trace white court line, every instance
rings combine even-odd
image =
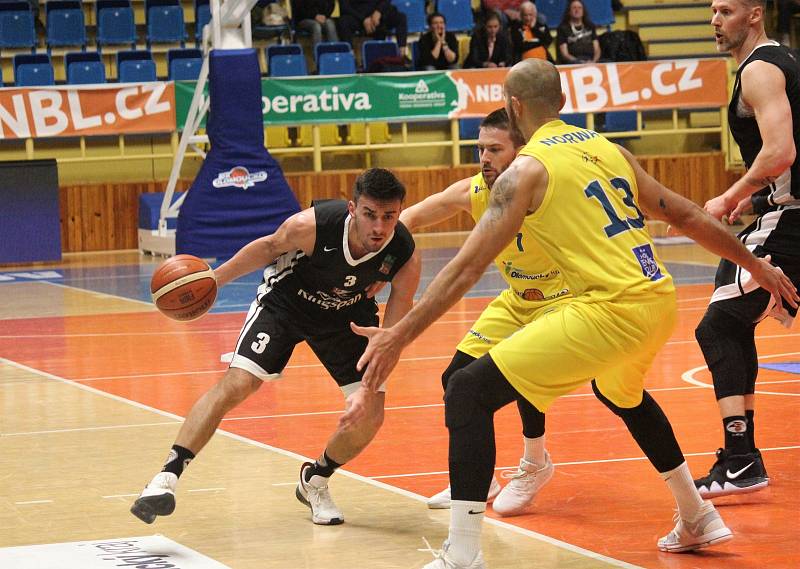
[[[227,489],[223,487],[215,487],[213,488],[205,488],[193,489],[189,489],[188,492],[206,492],[219,491],[223,491]]]
[[[178,420],[168,422],[145,423],[137,424],[131,424],[113,425],[77,428],[47,430],[23,432],[5,433],[0,433],[3,437],[14,436],[24,436],[50,434],[73,432],[96,431],[116,429],[132,428],[152,426],[170,425],[179,424]]]
[[[639,456],[637,457],[632,457],[578,461],[560,462],[554,462],[553,465],[558,467],[593,464],[604,464],[624,462],[645,461],[649,459],[645,456]],[[406,478],[449,474],[448,470],[442,471],[419,472],[411,473],[373,476],[372,479],[383,479]],[[760,448],[760,452],[767,452],[800,449],[800,445],[795,446]],[[711,456],[715,456],[716,452],[701,452],[697,453],[684,453],[684,457]],[[517,470],[519,465],[513,465],[502,467],[495,467],[495,471],[502,471]],[[281,483],[281,485],[285,485],[289,483]]]
[[[156,309],[153,303],[137,299],[95,291],[89,289],[48,281],[32,281],[42,284],[47,284],[58,287],[69,289],[102,297],[120,300],[124,300],[151,307],[154,311]]]
[[[518,534],[529,537],[610,565],[627,569],[644,569],[644,568],[594,552],[566,542],[492,518],[484,518],[485,522]],[[97,395],[166,417],[177,420],[183,420],[180,416],[85,385],[5,358],[0,357],[0,363],[60,382]],[[354,473],[344,469],[338,469],[340,474],[389,492],[406,497],[425,504],[429,498],[412,492],[375,480]],[[290,451],[269,445],[232,433],[219,429],[217,433],[237,441],[264,449],[301,462],[306,462],[312,459]]]
[[[23,505],[38,504],[51,503],[54,501],[52,500],[33,500],[31,501],[23,501],[13,502],[17,505]]]
[[[106,499],[113,499],[127,497],[132,497],[140,495],[137,493],[130,493],[132,494],[127,494],[107,495],[101,496],[101,498]]]
[[[713,384],[709,384],[694,378],[694,376],[697,372],[708,369],[708,366],[704,365],[687,370],[681,375],[681,379],[686,382],[693,385],[705,388],[713,388]],[[800,393],[787,393],[756,390],[755,394],[783,396],[796,397],[800,397]],[[762,355],[758,356],[758,360],[789,356],[800,355],[800,352],[789,352],[786,353]],[[790,380],[787,382],[793,382],[796,380]],[[765,382],[760,385],[766,384],[768,382]],[[759,381],[755,384],[759,385]]]

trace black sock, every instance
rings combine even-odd
[[[754,410],[750,409],[745,411],[747,422],[747,432],[748,440],[749,452],[754,452],[757,448],[754,441]]]
[[[180,477],[184,470],[195,456],[193,452],[185,448],[178,445],[173,445],[170,452],[167,460],[161,472],[169,472],[173,473],[178,477]]]
[[[309,468],[305,470],[305,481],[309,482],[312,476],[316,475],[328,478],[342,465],[334,461],[328,456],[326,450],[321,457],[315,461],[315,463]]]
[[[725,448],[732,454],[740,455],[748,453],[749,447],[747,418],[744,416],[731,416],[723,418],[723,423],[725,442]]]

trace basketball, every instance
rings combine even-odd
[[[199,258],[191,255],[181,254],[172,257],[163,262],[156,270],[151,279],[150,288],[154,304],[165,315],[172,319],[180,321],[188,321],[197,319],[208,311],[214,303],[217,292],[217,287],[214,272],[206,262]]]

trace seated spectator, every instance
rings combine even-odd
[[[501,25],[499,16],[493,12],[486,17],[483,27],[472,36],[470,43],[470,51],[464,65],[465,68],[489,68],[509,66],[512,62],[513,55],[510,42],[506,34],[501,31]]]
[[[419,41],[419,58],[416,64],[417,69],[424,70],[444,70],[457,68],[458,52],[458,41],[454,33],[446,31],[446,24],[445,17],[437,11],[429,15],[427,19],[429,30],[421,35]]]
[[[501,25],[505,30],[513,22],[519,22],[521,18],[520,11],[520,6],[523,0],[483,0],[482,5],[485,12],[493,12],[499,16]]]
[[[792,15],[800,11],[800,0],[777,0],[777,31],[780,36],[780,42],[787,47],[791,47],[791,25]]]
[[[553,61],[547,49],[552,41],[549,28],[546,24],[537,21],[538,12],[535,5],[529,1],[525,1],[520,6],[521,21],[517,23],[512,23],[509,30],[514,51],[515,61],[531,58],[537,58]]]
[[[398,10],[389,0],[339,0],[340,14],[338,25],[339,38],[353,45],[353,37],[357,32],[382,41],[389,35],[389,30],[394,29],[401,56],[405,57],[408,53],[407,44],[407,22],[406,15]]]
[[[292,0],[292,13],[295,20],[297,29],[306,31],[310,33],[312,37],[312,46],[321,42],[324,34],[325,40],[330,42],[338,41],[338,36],[335,23],[331,16],[335,7],[335,0]]]
[[[600,59],[601,53],[600,45],[597,37],[596,28],[592,22],[582,0],[571,0],[565,10],[561,23],[557,29],[558,63],[577,63],[596,62]]]

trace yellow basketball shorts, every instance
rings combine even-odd
[[[491,357],[506,378],[518,391],[541,411],[546,411],[555,399],[570,392],[594,378],[601,393],[620,408],[631,408],[640,404],[644,387],[644,377],[657,353],[670,336],[677,319],[675,292],[643,299],[588,302],[574,299],[556,303],[515,334],[490,349]]]
[[[498,295],[484,310],[457,347],[458,350],[477,359],[486,354],[492,348],[538,318],[555,304],[567,301],[569,297],[546,301],[526,301],[518,297],[511,288],[507,288]]]

